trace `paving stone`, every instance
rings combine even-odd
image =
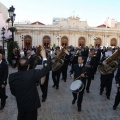
[[[51,77],[51,73],[50,71],[50,76],[48,90],[48,96],[46,102],[42,103],[41,101],[41,108],[38,109],[38,120],[120,120],[120,104],[118,107],[116,111],[112,110],[112,106],[113,106],[116,93],[115,81],[113,80],[112,92],[111,93],[110,100],[107,100],[105,94],[105,92],[103,92],[103,96],[99,95],[100,83],[100,76],[98,71],[95,76],[95,80],[92,81],[90,89],[90,93],[86,93],[86,91],[85,91],[83,99],[82,107],[82,111],[79,113],[77,110],[77,104],[73,105],[71,104],[73,97],[72,98],[72,93],[70,89],[70,85],[72,81],[72,80],[69,74],[70,67],[69,66],[68,73],[68,77],[67,82],[65,82],[62,80],[60,80],[60,82],[59,89],[57,90],[54,88],[52,88],[53,82]],[[0,120],[16,120],[17,118],[17,114],[18,112],[15,99],[14,96],[12,96],[9,89],[9,85],[7,85],[6,90],[8,97],[6,105],[4,109],[0,111]],[[9,67],[9,73],[12,73],[18,71],[16,70],[18,69]],[[39,86],[38,87],[39,95],[41,100],[41,91]]]

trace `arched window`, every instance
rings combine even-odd
[[[98,38],[94,39],[94,46],[96,46],[100,47],[102,42],[101,39],[102,38]]]
[[[61,38],[61,46],[68,46],[68,38],[65,36]]]
[[[85,38],[84,37],[80,37],[78,41],[78,46],[84,47],[85,45]]]
[[[116,46],[117,45],[117,41],[114,37],[113,39],[112,37],[110,45],[112,46]]]
[[[49,48],[50,46],[50,37],[48,36],[44,36],[43,39],[43,46]]]
[[[24,48],[28,49],[32,48],[32,39],[30,35],[26,35],[24,38]]]

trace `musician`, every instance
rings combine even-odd
[[[1,53],[0,54],[0,93],[1,105],[0,109],[1,111],[4,107],[6,103],[7,96],[6,95],[6,88],[8,73],[8,66],[6,62],[6,61],[3,60],[3,57]]]
[[[101,96],[103,92],[105,87],[106,87],[106,95],[107,99],[110,99],[111,90],[112,86],[112,82],[114,77],[114,71],[111,72],[110,70],[109,72],[103,75],[102,73],[100,79],[101,79],[100,90],[100,94]],[[111,51],[109,50],[112,50],[108,48],[108,50],[109,51],[105,52],[105,57],[103,57],[99,64],[100,66],[102,64],[107,67],[108,66],[104,60],[112,55]]]
[[[72,77],[74,73],[74,79],[81,79],[82,83],[83,81],[84,87],[82,91],[78,93],[78,96],[77,93],[73,92],[72,95],[73,93],[73,99],[72,104],[75,104],[76,100],[77,100],[78,113],[79,112],[81,111],[81,106],[83,98],[84,91],[86,84],[86,74],[83,74],[86,72],[85,67],[83,63],[84,63],[84,58],[81,56],[79,56],[78,59],[78,64],[74,64],[74,65],[71,72],[73,74],[71,75]]]
[[[105,56],[105,52],[108,50],[106,48],[105,45],[101,51],[102,52],[102,56]]]
[[[94,75],[96,73],[98,65],[100,61],[101,57],[101,51],[100,47],[96,47],[95,54],[93,57],[95,58],[96,65],[95,63],[94,66]]]
[[[62,72],[62,68],[61,66],[58,70],[54,71],[52,71],[52,75],[53,83],[54,83],[52,87],[56,87],[56,89],[59,89],[59,85],[61,70]],[[58,47],[55,52],[56,52],[56,56],[59,56],[60,52],[60,49]],[[54,59],[53,57],[52,61],[53,65],[55,63]]]
[[[88,57],[86,61],[85,67],[87,68],[88,74],[87,82],[86,87],[86,92],[89,93],[91,82],[92,79],[94,79],[94,67],[96,63],[94,58],[93,55],[92,50],[90,53],[89,51]]]
[[[12,68],[16,68],[17,64],[17,61],[18,57],[17,59],[16,49],[13,49],[12,54]]]
[[[71,72],[73,65],[78,63],[78,54],[76,48],[74,51],[74,54],[72,55],[70,59],[71,63],[71,68],[70,73],[71,75]]]
[[[113,110],[117,110],[116,109],[120,102],[120,65],[119,65],[116,76],[115,77],[117,90],[117,95],[115,97],[114,105],[113,106]]]
[[[29,69],[34,69],[35,67],[35,60],[31,53],[31,50],[27,50],[27,57],[29,61],[29,66],[30,64]]]
[[[62,81],[63,79],[65,83],[67,79],[67,71],[70,59],[70,55],[66,55],[68,54],[65,55],[63,61],[64,59],[64,63],[62,67]]]
[[[38,81],[50,71],[51,67],[50,68],[50,63],[46,58],[45,50],[43,50],[41,51],[41,55],[43,58],[43,69],[29,69],[29,61],[27,57],[23,57],[19,60],[18,67],[18,72],[10,74],[9,77],[9,82],[10,88],[12,95],[14,95],[16,99],[17,103],[18,111],[18,119],[16,120],[37,120],[37,109],[41,106],[40,103],[39,96],[36,85],[36,81]]]
[[[42,102],[45,102],[47,98],[48,89],[49,75],[49,71],[47,74],[43,79],[44,79],[43,83],[44,84],[40,83],[40,87],[42,92]],[[50,55],[48,55],[47,51],[46,53],[47,59],[50,60],[51,60]]]

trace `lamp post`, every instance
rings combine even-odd
[[[58,41],[58,47],[59,45],[59,41],[61,38],[61,36],[59,35],[57,35],[56,38]]]
[[[5,35],[4,37],[5,33],[5,30],[7,30],[3,27],[1,31],[1,33],[2,37],[1,37],[3,40],[3,44],[2,53],[5,54],[4,45]]]
[[[20,37],[22,40],[22,51],[23,49],[23,45],[24,35],[21,35]]]
[[[12,27],[13,27],[15,19],[16,14],[14,13],[15,9],[12,5],[8,10],[10,19],[12,23]],[[14,31],[10,31],[12,32],[12,47],[13,49],[14,36]]]

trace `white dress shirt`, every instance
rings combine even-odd
[[[0,60],[0,65],[2,62],[2,60]]]
[[[79,67],[82,67],[83,65],[84,64],[79,64]]]

